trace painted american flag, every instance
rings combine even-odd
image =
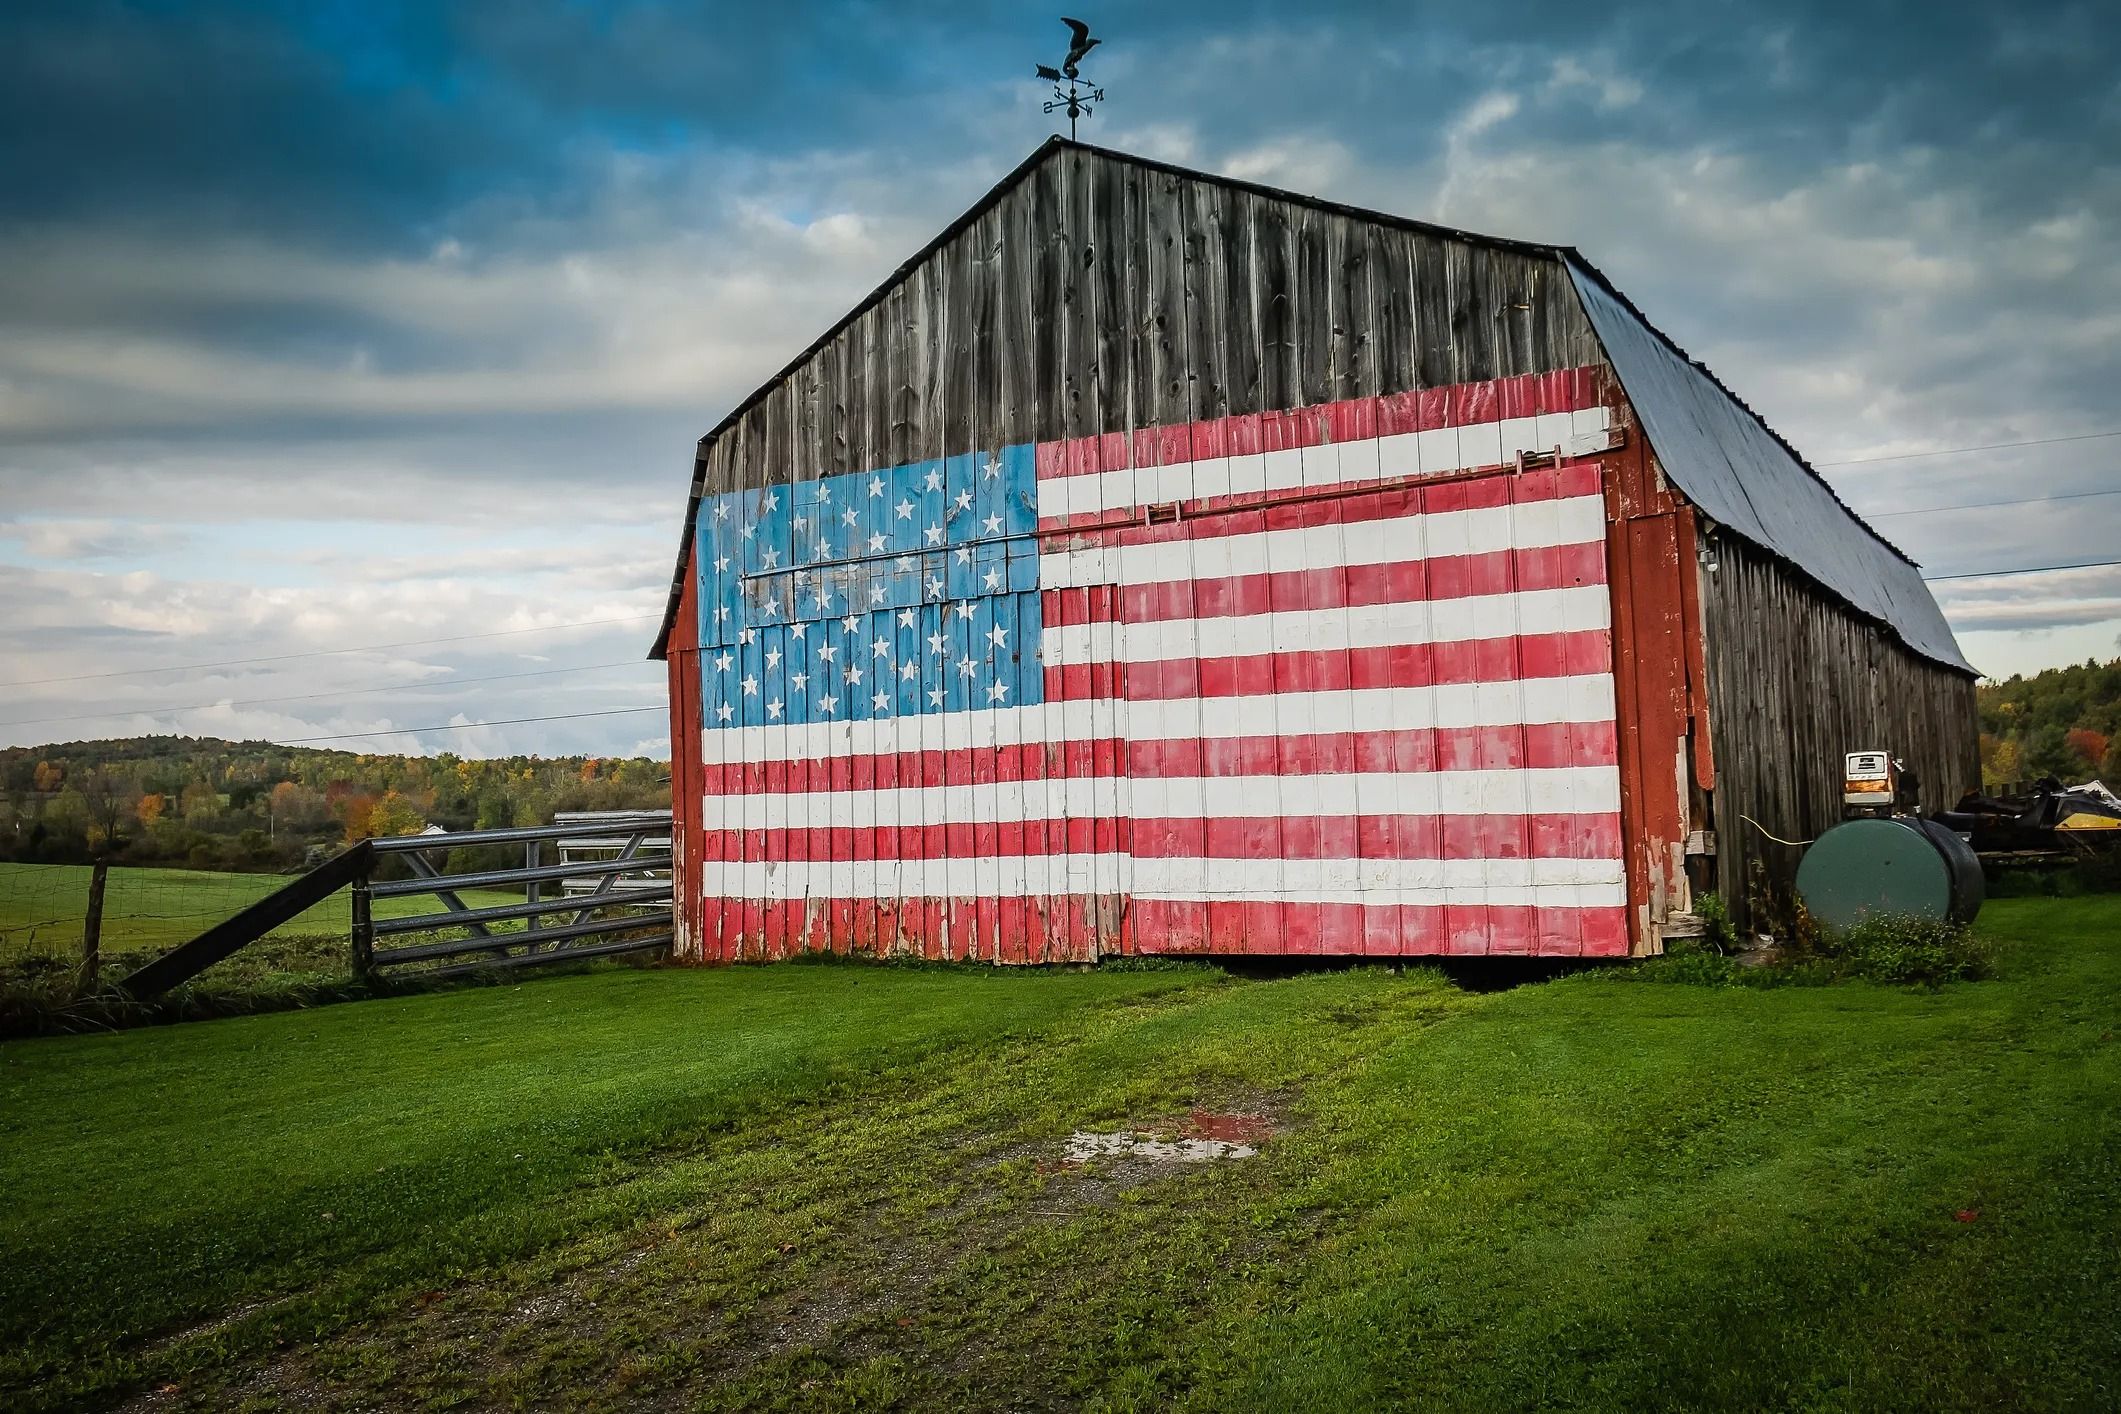
[[[774,955],[806,946],[1032,961],[1130,951],[1611,954],[1627,950],[1603,499],[1596,455],[1609,430],[1595,369],[1585,369],[1126,434],[1026,445],[704,498],[697,549],[706,789],[703,882],[708,955]],[[1515,471],[1517,453],[1560,449],[1558,465]]]

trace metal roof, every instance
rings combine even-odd
[[[1971,674],[1978,672],[1965,660],[1916,563],[1865,524],[1803,459],[1751,409],[1654,327],[1596,270],[1572,251],[1565,256],[1580,299],[1664,472],[1698,509],[1733,532],[1778,556],[1850,606],[1887,627],[1911,650],[1941,664]]]

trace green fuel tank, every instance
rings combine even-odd
[[[1851,819],[1829,829],[1810,845],[1797,870],[1796,887],[1809,912],[1831,928],[1846,928],[1871,916],[1895,915],[1967,923],[1977,916],[1985,896],[1980,864],[1972,848],[1954,832],[1933,821],[1909,817]]]

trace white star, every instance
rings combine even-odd
[[[821,587],[817,592],[814,600],[817,612],[821,614],[828,612],[832,606],[833,596],[829,590]]]
[[[931,597],[939,599],[944,596],[945,588],[943,580],[937,577],[930,577],[927,582],[927,591]]]
[[[843,672],[844,679],[847,683],[858,685],[863,681],[863,669],[850,665]]]
[[[962,677],[970,678],[974,674],[976,663],[967,655],[958,660],[957,667]]]
[[[841,518],[843,523],[851,527],[859,523],[859,514],[850,506],[842,514]]]
[[[852,613],[841,620],[841,627],[850,634],[856,631],[860,625],[860,619]]]
[[[983,522],[983,527],[991,535],[997,535],[1001,533],[1003,528],[1003,519],[996,513],[987,517]]]
[[[816,557],[822,560],[831,558],[833,554],[832,548],[828,540],[821,538],[815,544]]]
[[[898,615],[898,621],[901,626],[914,626],[916,614],[914,609],[909,607],[901,609]]]
[[[757,696],[758,682],[754,676],[748,674],[740,683],[745,696]]]
[[[927,473],[924,483],[924,490],[935,491],[943,490],[943,476],[940,469],[932,469]]]
[[[793,638],[800,640],[806,638],[807,625],[801,622],[790,625],[789,632]]]
[[[771,669],[779,666],[782,658],[782,652],[776,647],[769,649],[765,657],[766,666]]]
[[[998,569],[990,568],[983,577],[983,584],[990,591],[995,591],[999,589],[1001,581],[1001,576]]]
[[[837,650],[837,646],[828,642],[820,646],[818,654],[821,661],[830,662],[834,660]]]
[[[739,633],[738,640],[740,645],[748,645],[755,641],[756,631],[748,626]]]
[[[960,545],[955,552],[956,561],[960,564],[967,564],[971,562],[973,551],[969,545]]]
[[[731,610],[726,606],[720,606],[715,611],[714,618],[719,621],[727,621],[731,616]]]
[[[766,705],[769,719],[779,719],[782,713],[783,705],[782,700],[777,697],[770,700]]]
[[[990,456],[984,467],[984,471],[987,479],[996,479],[1002,474],[1003,466],[996,457]]]
[[[747,523],[741,527],[740,533],[742,538],[746,540],[751,540],[755,535],[757,527],[755,523]]]
[[[1000,702],[1006,698],[1008,690],[1008,685],[999,679],[990,682],[987,692],[989,702]]]
[[[726,573],[731,563],[730,557],[724,556],[718,556],[713,563],[714,570],[717,574]]]
[[[769,490],[763,498],[761,502],[762,509],[769,512],[777,509],[779,505],[779,499],[776,492]]]
[[[909,500],[903,500],[894,508],[898,520],[910,520],[915,508]]]
[[[725,672],[729,671],[733,662],[733,655],[725,650],[717,655],[713,661],[718,671]]]
[[[961,512],[970,509],[974,499],[972,493],[968,490],[961,490],[953,500],[957,510]]]
[[[872,605],[882,605],[887,597],[884,587],[880,584],[871,584],[869,591],[869,600]]]
[[[768,548],[761,553],[762,568],[769,570],[777,568],[779,556],[777,549]]]
[[[730,514],[730,507],[725,503],[718,503],[715,508],[715,518],[718,520],[726,520]]]
[[[970,600],[961,601],[952,607],[961,619],[969,622],[974,616],[974,608]]]
[[[872,698],[873,709],[879,712],[887,711],[889,696],[886,692],[878,691]]]
[[[894,568],[899,572],[911,572],[917,567],[912,556],[900,555],[894,560]]]
[[[828,695],[820,699],[818,706],[820,714],[824,716],[832,716],[836,711],[839,700],[836,696]]]
[[[881,476],[873,476],[868,485],[868,491],[871,498],[879,498],[885,494],[885,484]]]
[[[831,487],[829,483],[820,482],[817,493],[817,500],[822,504],[831,502]]]
[[[991,629],[987,636],[990,642],[997,648],[1005,646],[1007,630],[997,625]]]
[[[792,522],[793,529],[799,532],[807,528],[810,524],[810,519],[806,516],[794,516]]]
[[[792,675],[790,680],[792,688],[799,690],[805,689],[809,680],[809,675],[803,671]]]
[[[938,545],[943,543],[944,531],[942,525],[936,524],[925,528],[926,541],[930,545]]]
[[[943,706],[944,692],[940,687],[928,691],[928,698],[933,705],[939,708]]]
[[[880,636],[872,640],[873,656],[878,658],[889,657],[891,650],[891,642],[887,639]]]
[[[945,636],[940,631],[929,636],[927,641],[932,652],[940,655],[945,652]]]
[[[777,599],[769,598],[764,600],[761,606],[762,617],[771,618],[779,617],[779,605]]]
[[[909,682],[916,680],[918,673],[918,667],[916,663],[910,660],[903,664],[900,670],[901,679]]]
[[[730,721],[733,715],[733,707],[727,703],[723,703],[717,709],[718,720],[725,722]]]
[[[879,554],[885,549],[886,539],[882,534],[872,534],[868,540],[868,547],[871,554]]]

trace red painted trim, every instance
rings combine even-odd
[[[1142,952],[1162,954],[1357,955],[1379,956],[1500,955],[1575,957],[1624,956],[1628,950],[1627,920],[1622,908],[1549,908],[1533,906],[1433,906],[1291,903],[1249,900],[1217,902],[1136,900],[1130,905],[1129,928]]]

